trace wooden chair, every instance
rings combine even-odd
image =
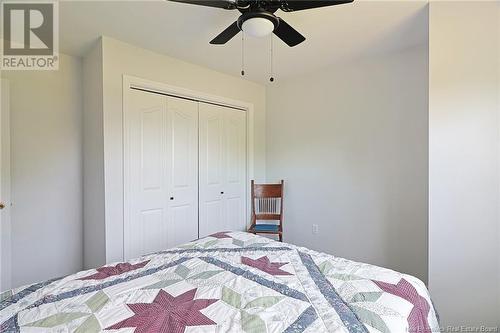
[[[284,182],[282,179],[280,184],[255,184],[254,179],[251,182],[251,196],[252,200],[251,205],[251,225],[247,232],[255,234],[277,234],[281,243],[282,239],[283,207],[283,192]],[[257,224],[258,220],[275,221],[279,221],[277,225],[273,224]]]

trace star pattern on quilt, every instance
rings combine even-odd
[[[135,264],[125,263],[120,263],[114,266],[104,266],[96,269],[97,273],[78,279],[80,280],[100,280],[105,279],[112,276],[118,275],[134,270],[144,267],[148,262],[149,264],[149,260]]]
[[[255,260],[244,256],[241,257],[241,262],[244,264],[258,269],[272,275],[294,275],[281,269],[282,265],[283,266],[289,263],[287,262],[271,262],[267,256],[263,256]]]
[[[201,310],[218,301],[218,299],[194,299],[197,289],[195,288],[175,297],[161,289],[152,303],[144,303],[126,304],[134,313],[134,315],[105,329],[118,329],[122,328],[135,327],[134,333],[182,333],[187,326],[215,325],[216,323],[201,313]]]
[[[227,234],[229,232],[227,231],[222,231],[224,232],[219,232],[209,235],[212,237],[220,239],[229,238],[233,238]]]
[[[410,332],[420,332],[427,333],[431,332],[428,322],[427,317],[430,310],[430,307],[426,299],[419,294],[413,285],[403,278],[396,284],[392,284],[380,281],[373,280],[374,283],[386,292],[402,298],[411,303],[413,307],[407,319]]]

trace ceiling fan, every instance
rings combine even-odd
[[[256,37],[262,37],[273,33],[289,46],[292,47],[297,45],[304,41],[306,38],[297,31],[282,19],[273,14],[279,9],[285,12],[290,12],[315,8],[343,4],[352,2],[355,0],[311,0],[307,1],[297,0],[269,0],[265,1],[257,0],[171,0],[169,1],[198,5],[219,8],[229,10],[238,10],[241,14],[237,21],[232,24],[210,42],[210,44],[225,44],[241,31],[249,35]]]

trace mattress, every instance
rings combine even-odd
[[[0,305],[0,332],[184,332],[420,332],[439,332],[438,318],[425,285],[417,278],[388,269],[352,261],[243,232],[220,232],[175,248],[143,256],[128,262],[117,263],[16,289],[3,293]]]

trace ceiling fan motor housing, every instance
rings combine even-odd
[[[279,19],[273,14],[262,9],[261,9],[253,11],[245,12],[238,18],[237,23],[238,27],[241,31],[245,31],[243,29],[243,24],[248,20],[256,18],[265,19],[271,22],[274,26],[273,31],[279,26]]]

